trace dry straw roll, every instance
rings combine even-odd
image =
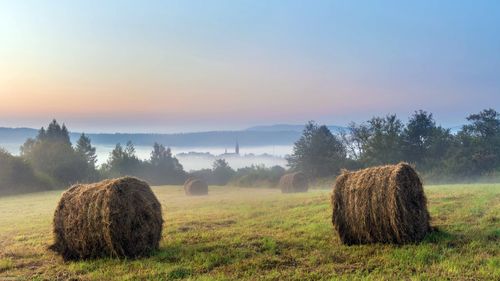
[[[208,187],[207,183],[199,179],[196,179],[192,178],[187,180],[186,181],[184,185],[185,194],[189,196],[193,196],[208,195]]]
[[[308,190],[308,180],[305,174],[301,172],[294,172],[296,173],[291,173],[283,175],[280,180],[279,185],[282,192],[282,193],[286,193],[307,192]]]
[[[341,239],[344,244],[389,243],[403,244],[421,241],[431,230],[430,223],[430,218],[427,208],[427,202],[420,178],[414,169],[408,163],[401,163],[397,165],[390,165],[370,168],[354,172],[343,172],[336,180],[332,195],[333,214],[332,221]]]
[[[101,257],[137,257],[147,255],[159,247],[163,222],[161,205],[146,182],[130,177],[125,177],[116,179],[105,180],[94,184],[78,184],[73,186],[63,194],[55,211],[53,223],[53,228],[55,242],[50,248],[62,255],[65,260],[82,259]]]

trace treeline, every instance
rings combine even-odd
[[[286,170],[280,166],[267,167],[259,165],[253,165],[249,167],[240,168],[236,170],[233,170],[224,159],[219,159],[213,162],[213,169],[204,169],[191,172],[190,176],[201,179],[211,185],[225,185],[229,183],[234,186],[247,187],[272,187],[277,185],[281,176],[285,174]]]
[[[124,146],[117,144],[111,153],[107,162],[100,167],[99,172],[102,178],[113,178],[127,175],[139,177],[145,179],[150,183],[155,185],[168,184],[180,184],[184,182],[187,177],[186,173],[180,163],[172,154],[170,148],[165,148],[162,144],[155,143],[149,160],[141,160],[136,156],[133,144],[130,141]]]
[[[320,126],[312,122],[306,125],[303,135],[295,144],[293,154],[288,157],[288,163],[292,170],[301,170],[308,174],[313,179],[337,175],[342,168],[351,169],[357,169],[370,166],[396,163],[403,161],[413,164],[426,179],[433,182],[447,182],[484,179],[489,180],[500,180],[500,115],[495,109],[487,109],[475,114],[469,115],[466,119],[467,123],[455,134],[437,124],[432,114],[421,110],[414,113],[405,124],[395,115],[389,115],[382,117],[375,117],[361,124],[351,123],[346,131],[336,135],[331,133],[326,126]]]
[[[110,154],[108,161],[99,167],[96,166],[97,159],[96,148],[92,146],[90,138],[82,133],[75,145],[71,143],[68,130],[64,124],[62,126],[54,119],[46,129],[42,127],[35,138],[29,138],[21,147],[19,156],[13,156],[4,150],[0,150],[0,194],[9,194],[38,191],[65,187],[75,183],[95,182],[101,179],[128,175],[140,177],[147,180],[152,184],[178,184],[183,183],[187,176],[182,166],[176,158],[172,156],[170,149],[156,143],[153,146],[150,159],[141,161],[135,154],[135,149],[132,143],[128,142],[125,146],[118,144]]]
[[[296,142],[292,153],[287,159],[290,171],[303,171],[313,180],[325,178],[334,178],[343,169],[353,170],[376,165],[391,164],[403,161],[413,164],[428,182],[448,182],[479,179],[500,180],[500,115],[495,109],[487,109],[466,118],[467,122],[456,134],[438,125],[432,114],[424,111],[416,111],[405,123],[395,115],[375,117],[361,124],[351,123],[346,131],[334,134],[325,126],[310,122],[306,125],[301,137]],[[46,128],[42,127],[35,138],[30,138],[22,145],[20,156],[14,156],[0,148],[0,194],[9,194],[45,190],[65,187],[78,182],[91,182],[106,178],[128,175],[140,177],[155,185],[181,184],[189,177],[201,178],[211,185],[262,186],[275,186],[286,170],[278,166],[268,168],[260,166],[252,166],[236,170],[232,169],[224,159],[219,159],[214,162],[212,168],[187,173],[169,149],[155,142],[149,159],[141,160],[136,155],[134,146],[130,141],[124,145],[117,144],[106,163],[97,168],[96,148],[92,146],[90,138],[83,133],[74,145],[70,141],[68,129],[54,120]]]
[[[70,136],[65,124],[61,125],[54,119],[46,128],[42,127],[36,137],[27,139],[20,149],[20,156],[14,156],[0,148],[0,195],[39,191],[66,187],[76,183],[94,182],[106,178],[113,178],[127,175],[142,178],[154,185],[174,185],[183,184],[187,178],[192,177],[200,178],[212,185],[224,185],[231,181],[236,185],[245,186],[251,186],[257,183],[267,183],[274,184],[284,172],[284,168],[278,167],[268,168],[257,166],[233,170],[224,159],[219,159],[214,162],[212,169],[204,169],[190,173],[185,172],[178,159],[173,156],[171,150],[161,144],[155,143],[152,148],[150,159],[142,160],[137,157],[134,145],[129,140],[125,145],[117,144],[110,154],[107,162],[97,167],[97,160],[96,149],[87,135],[82,134],[74,145],[70,142]]]

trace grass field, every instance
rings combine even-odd
[[[282,194],[272,189],[247,189],[227,187],[210,187],[210,196],[194,198],[186,197],[180,187],[159,187],[153,188],[163,206],[165,224],[160,249],[149,258],[133,260],[104,259],[67,263],[46,248],[52,243],[51,222],[53,212],[61,192],[50,192],[0,198],[0,280],[66,280],[70,279],[97,280],[172,280],[179,279],[202,280],[390,280],[500,280],[500,184],[471,185],[427,186],[426,190],[433,224],[441,230],[430,235],[421,244],[404,246],[384,245],[342,246],[331,224],[331,210],[328,190],[314,190],[304,194]]]

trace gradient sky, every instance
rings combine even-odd
[[[122,1],[81,1],[1,0],[0,5],[0,126],[20,126],[39,127],[48,123],[53,117],[68,124],[70,129],[92,132],[117,131],[163,132],[243,128],[256,124],[293,123],[300,124],[310,120],[331,124],[346,125],[350,120],[363,121],[375,115],[397,113],[404,121],[413,110],[423,109],[433,112],[440,123],[449,126],[462,124],[466,115],[490,107],[500,110],[500,1],[236,1]]]

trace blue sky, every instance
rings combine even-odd
[[[41,126],[54,117],[66,122],[71,128],[89,131],[155,131],[159,132],[242,128],[256,124],[289,123],[303,123],[312,119],[324,123],[344,125],[350,121],[363,121],[375,115],[397,113],[404,120],[413,110],[422,109],[433,112],[438,120],[449,126],[463,123],[466,115],[488,107],[500,108],[500,1],[236,1],[0,1],[0,100],[0,126]]]

